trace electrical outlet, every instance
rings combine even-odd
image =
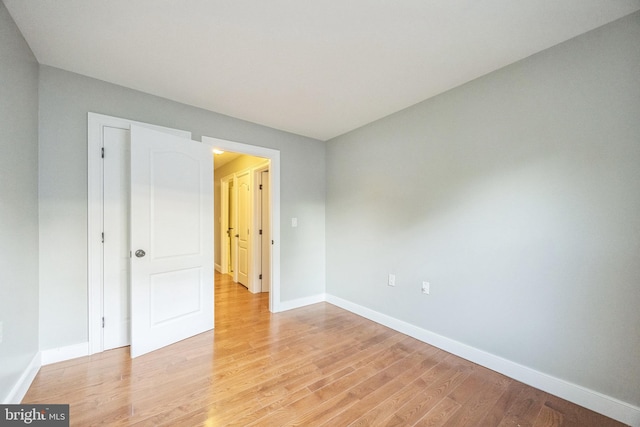
[[[425,281],[423,282],[422,283],[422,293],[425,294],[430,294],[430,283]]]
[[[395,275],[393,274],[389,274],[388,279],[388,286],[395,287]]]

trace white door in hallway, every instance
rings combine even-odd
[[[247,287],[249,286],[249,231],[251,215],[250,178],[250,173],[248,171],[238,175],[236,180],[237,196],[237,231],[236,235],[237,239],[237,281]]]
[[[137,126],[131,125],[131,357],[138,356],[213,328],[214,293],[213,288],[213,166],[211,149],[204,144]]]

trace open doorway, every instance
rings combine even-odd
[[[215,150],[219,153],[214,156],[215,230],[216,239],[215,262],[216,270],[222,274],[229,275],[234,282],[242,284],[252,293],[269,292],[271,283],[271,229],[270,160],[261,157]]]
[[[273,149],[226,140],[203,136],[201,141],[209,145],[213,148],[225,151],[239,153],[262,158],[268,160],[269,179],[268,183],[270,204],[269,220],[270,226],[270,254],[270,276],[269,309],[272,313],[281,311],[280,294],[280,179],[280,151]],[[217,180],[218,173],[214,171],[214,179]],[[256,232],[252,236],[257,237]]]

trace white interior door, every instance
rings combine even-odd
[[[230,263],[231,241],[230,226],[228,210],[228,206],[229,196],[228,191],[229,183],[227,179],[221,179],[220,184],[220,231],[219,235],[220,245],[220,262],[221,274],[226,274],[231,273]]]
[[[238,252],[237,257],[238,267],[237,282],[242,284],[247,287],[249,286],[249,234],[251,206],[250,203],[250,173],[247,171],[237,176],[237,230],[236,234],[238,243]]]
[[[239,281],[237,275],[238,267],[237,269],[238,240],[236,235],[237,231],[237,201],[235,181],[235,176],[229,181],[228,192],[228,212],[229,234],[230,238],[229,245],[230,249],[229,256],[229,270],[235,282]]]
[[[131,134],[131,356],[135,357],[213,328],[213,274],[213,163],[210,148],[200,143],[132,125]]]

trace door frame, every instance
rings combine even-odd
[[[250,167],[232,173],[220,179],[220,262],[219,271],[223,274],[229,274],[228,264],[232,266],[233,276],[233,282],[238,282],[238,241],[224,231],[229,228],[229,213],[232,209],[235,214],[234,222],[237,227],[239,211],[238,206],[238,195],[237,178],[248,173],[250,181],[250,236],[248,244],[248,264],[249,271],[247,289],[253,293],[262,293],[260,275],[262,270],[261,259],[258,254],[262,255],[261,236],[255,232],[260,229],[261,219],[261,201],[260,192],[256,190],[258,185],[260,173],[269,170],[270,162],[268,158],[263,161]],[[233,183],[233,192],[229,191],[229,183]],[[229,196],[232,192],[234,194],[233,201]],[[228,262],[230,256],[233,262]],[[226,246],[231,247],[229,251]]]
[[[103,315],[103,296],[104,278],[103,261],[104,253],[102,241],[104,228],[103,213],[104,209],[103,196],[103,160],[102,156],[103,140],[103,127],[113,127],[130,131],[131,123],[182,137],[191,139],[191,131],[173,129],[126,119],[88,112],[87,124],[88,128],[87,151],[88,158],[87,185],[88,196],[87,207],[87,306],[88,350],[90,355],[104,351],[102,319]]]
[[[269,310],[274,313],[282,311],[280,299],[280,282],[281,278],[280,263],[280,179],[280,151],[273,149],[205,136],[202,136],[201,141],[211,146],[225,151],[229,151],[268,159],[270,163],[271,231],[271,238],[272,242],[271,253],[271,291],[269,294]]]
[[[270,165],[268,161],[251,169],[252,175],[252,187],[254,190],[252,194],[252,200],[253,204],[252,213],[252,226],[253,230],[257,230],[261,228],[263,211],[262,200],[262,196],[261,191],[255,191],[259,182],[261,182],[261,175],[264,171],[270,173]],[[258,293],[263,292],[260,276],[263,272],[262,265],[263,250],[262,241],[262,235],[254,232],[252,238],[252,256],[251,273],[253,286],[252,293]],[[270,204],[271,198],[268,193],[267,205],[266,209],[270,212],[271,208]],[[265,190],[270,191],[270,186]],[[271,259],[271,253],[268,258]],[[269,227],[272,225],[269,222]],[[255,256],[260,253],[260,256]]]
[[[87,147],[88,166],[87,175],[87,314],[88,340],[88,354],[103,352],[102,320],[103,314],[103,257],[102,234],[104,228],[103,219],[103,166],[101,153],[102,149],[103,128],[107,126],[129,130],[132,123],[191,139],[191,132],[164,127],[117,117],[88,112],[87,128],[88,132]],[[273,149],[204,136],[201,141],[211,146],[226,150],[270,159],[271,230],[272,234],[271,269],[271,291],[269,297],[269,310],[274,313],[282,311],[280,297],[280,179],[280,151]]]

